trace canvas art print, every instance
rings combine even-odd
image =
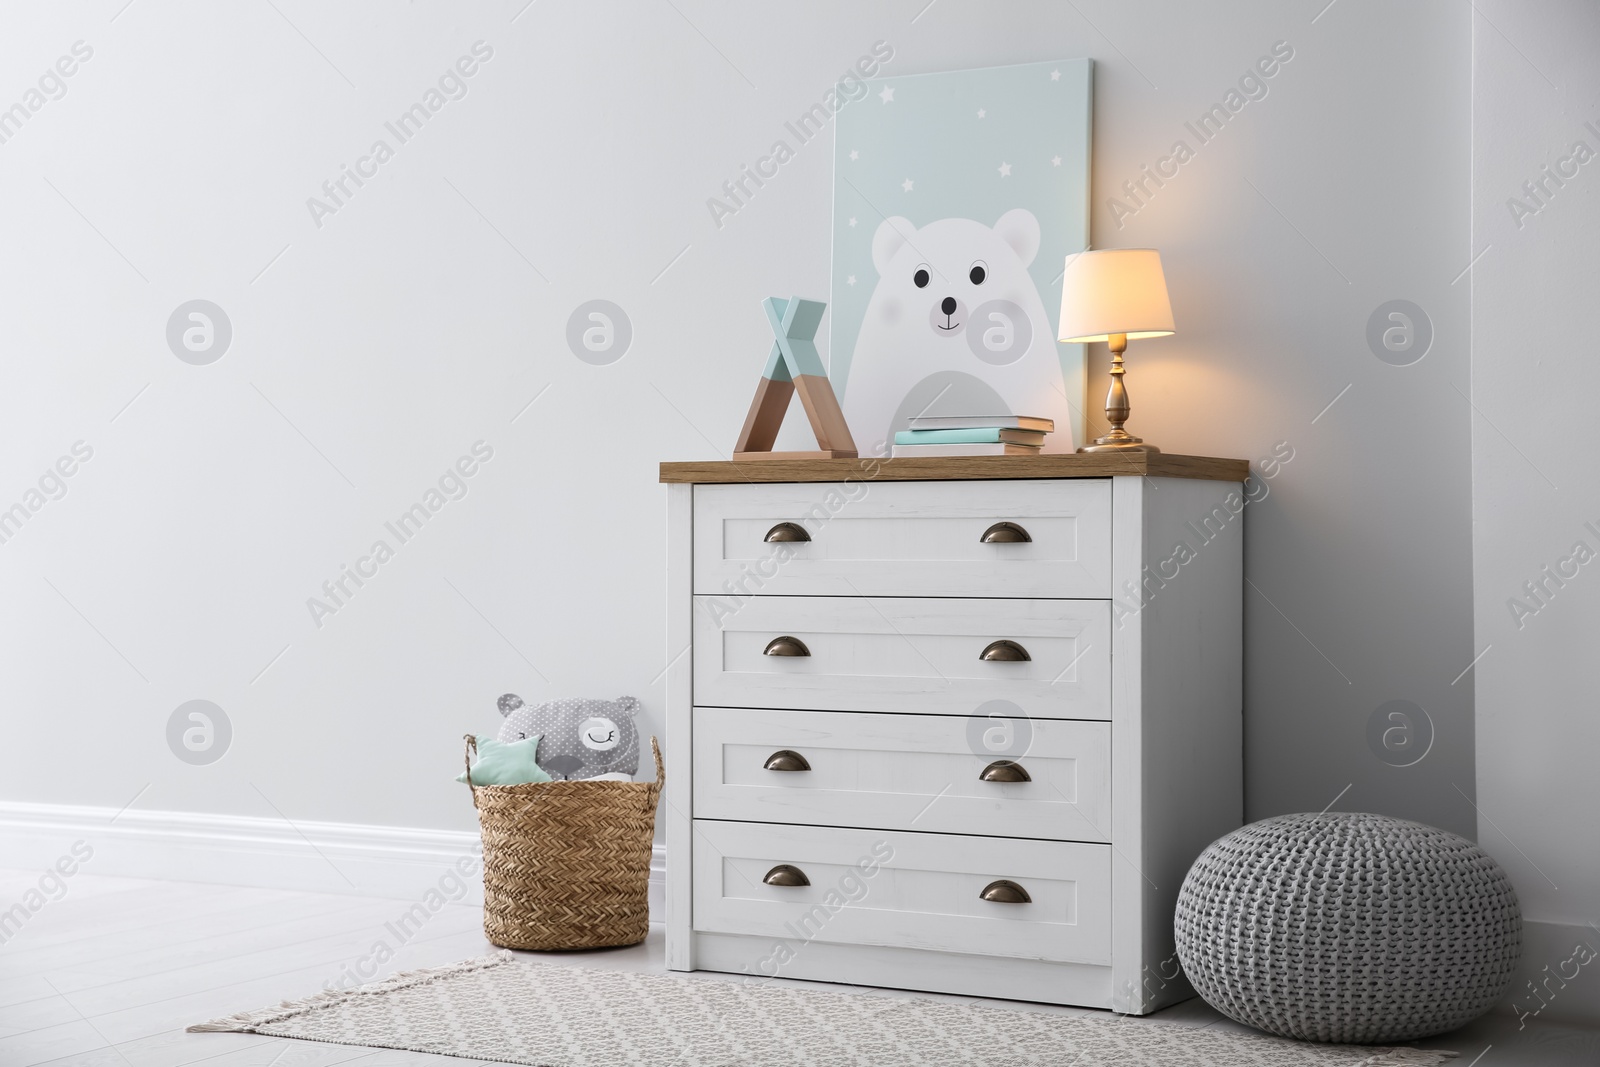
[[[1082,59],[873,80],[863,100],[839,113],[836,124],[830,377],[843,385],[844,412],[862,455],[887,455],[896,432],[914,415],[1033,415],[1056,420],[1044,451],[1071,451],[1083,439],[1083,347],[1055,341],[1064,256],[1088,247],[1089,179],[1092,61]]]

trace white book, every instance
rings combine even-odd
[[[1041,446],[1006,443],[951,443],[953,444],[893,445],[890,458],[968,456],[1028,456],[1041,454]]]
[[[1047,432],[1054,432],[1054,420],[1049,418],[1005,414],[989,416],[916,416],[909,419],[908,428],[914,430],[929,430],[983,428],[1019,429]]]

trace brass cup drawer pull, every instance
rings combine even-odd
[[[812,769],[809,763],[804,756],[797,752],[788,749],[775,752],[769,756],[764,765],[764,769],[771,771],[788,772],[806,772]]]
[[[811,538],[808,532],[801,526],[792,522],[781,522],[771,527],[762,540],[767,543],[778,543],[809,542]]]
[[[763,655],[770,656],[795,657],[807,657],[811,655],[806,645],[797,638],[785,635],[775,638],[766,645],[763,651]]]
[[[788,864],[780,864],[769,870],[763,879],[764,884],[779,887],[803,887],[811,884],[808,878],[802,870],[795,866]]]
[[[1021,526],[1015,523],[1007,521],[1002,521],[989,526],[980,537],[980,542],[986,544],[1021,543],[1032,543],[1031,535]]]
[[[1031,776],[1023,766],[1009,759],[999,759],[990,763],[980,772],[979,780],[986,782],[1009,783],[1028,782],[1032,781]]]
[[[1014,881],[1002,879],[991,882],[980,892],[980,899],[992,902],[1010,904],[1026,904],[1032,902],[1031,897],[1023,887]]]
[[[1031,657],[1024,647],[1014,641],[1001,639],[991,642],[982,651],[979,656],[980,660],[988,662],[1011,662],[1030,661]]]

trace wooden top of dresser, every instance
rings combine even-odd
[[[1074,453],[1027,456],[998,456],[832,459],[776,459],[740,462],[722,461],[661,462],[660,481],[666,483],[710,484],[714,483],[837,482],[849,479],[880,481],[1087,478],[1122,476],[1168,477],[1243,482],[1249,473],[1249,463],[1245,460],[1158,453],[1131,452],[1127,453]]]

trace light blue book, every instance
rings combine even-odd
[[[1033,445],[1041,445],[1046,434],[1036,431],[990,427],[975,428],[924,430],[903,430],[895,433],[896,445],[1007,443]]]

